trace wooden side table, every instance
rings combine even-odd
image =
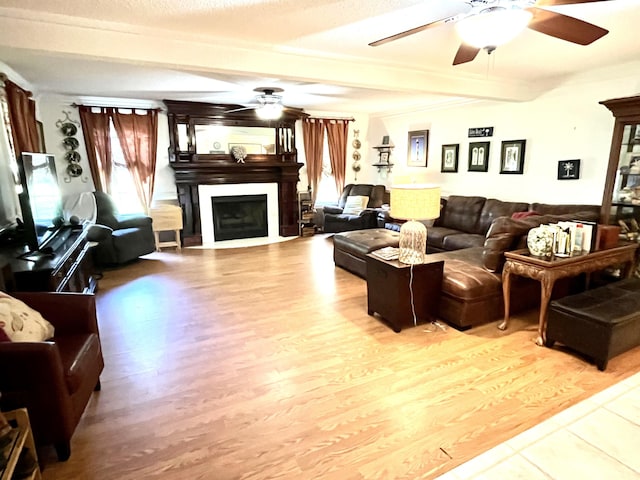
[[[177,251],[181,251],[180,231],[183,227],[182,210],[179,206],[173,205],[159,205],[151,209],[152,224],[155,238],[156,247],[156,251],[160,251],[162,247],[176,247]],[[174,240],[160,242],[159,233],[163,231],[172,231],[174,234]]]
[[[425,322],[436,319],[441,289],[444,261],[439,261],[413,265],[403,264],[396,260],[387,261],[368,253],[366,257],[367,267],[367,292],[368,314],[372,315],[377,312],[392,328],[396,333],[400,332],[402,327],[415,327],[411,298],[412,290],[416,321]]]
[[[562,278],[576,276],[582,273],[590,273],[612,266],[622,264],[626,266],[624,274],[627,278],[631,276],[635,262],[636,249],[640,246],[636,243],[628,243],[611,248],[567,257],[553,257],[549,258],[533,256],[525,249],[505,253],[506,261],[503,268],[502,281],[504,304],[504,319],[497,327],[503,331],[507,328],[509,319],[511,278],[514,274],[533,279],[541,282],[541,294],[538,333],[536,344],[543,346],[546,332],[547,310],[555,281]]]
[[[0,468],[0,480],[9,480],[14,478],[14,473],[23,449],[28,448],[34,462],[33,469],[29,475],[20,477],[21,478],[31,480],[39,480],[42,478],[38,463],[37,454],[26,408],[23,408],[3,413],[8,421],[13,421],[17,425],[9,435],[10,440],[3,450],[0,454],[5,455],[7,462],[4,468]]]

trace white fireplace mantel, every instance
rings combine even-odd
[[[279,235],[278,191],[278,183],[240,183],[238,184],[204,185],[198,185],[198,194],[200,209],[200,220],[203,246],[212,245],[215,243],[221,243],[215,241],[212,205],[212,197],[267,194],[267,207],[268,239],[271,241],[279,241]]]

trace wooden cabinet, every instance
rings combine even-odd
[[[602,204],[601,219],[602,223],[617,223],[619,219],[629,223],[632,219],[640,222],[640,96],[636,96],[599,102],[610,110],[615,118],[614,128],[611,146],[606,180]]]
[[[8,442],[2,448],[0,452],[7,460],[6,465],[0,468],[0,480],[11,480],[19,470],[26,467],[31,472],[19,477],[20,479],[37,480],[42,478],[37,458],[37,454],[26,408],[3,412],[5,417],[14,427],[8,435]],[[21,462],[19,460],[25,449],[28,449],[28,455],[26,451]]]
[[[5,258],[10,258],[10,269],[13,277],[11,288],[16,291],[48,291],[94,293],[97,289],[97,280],[94,268],[91,249],[93,244],[86,239],[87,227],[78,229],[65,229],[58,232],[55,238],[51,243],[52,253],[26,257],[21,256],[22,247],[11,249],[3,252]]]
[[[368,315],[378,313],[392,328],[397,334],[404,327],[413,327],[415,323],[436,320],[441,289],[444,261],[440,260],[422,264],[410,265],[404,264],[396,260],[384,260],[369,253],[366,258],[367,268],[367,293]]]

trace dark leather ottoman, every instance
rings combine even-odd
[[[633,278],[620,281],[574,295],[568,296],[550,303],[545,345],[551,347],[557,341],[593,359],[599,370],[604,371],[610,358],[640,345],[640,279]]]
[[[335,265],[343,268],[365,279],[367,270],[366,255],[371,252],[387,246],[398,247],[399,243],[399,233],[382,228],[377,228],[373,229],[369,229],[345,232],[335,234],[333,238],[334,244],[334,261]]]

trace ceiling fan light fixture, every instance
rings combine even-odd
[[[533,15],[527,10],[516,8],[493,7],[478,14],[466,17],[459,21],[455,26],[458,33],[465,44],[478,48],[494,48],[510,41],[526,28]]]
[[[283,109],[283,105],[280,103],[265,103],[256,109],[256,114],[260,119],[267,120],[274,120],[280,118],[282,114]]]

